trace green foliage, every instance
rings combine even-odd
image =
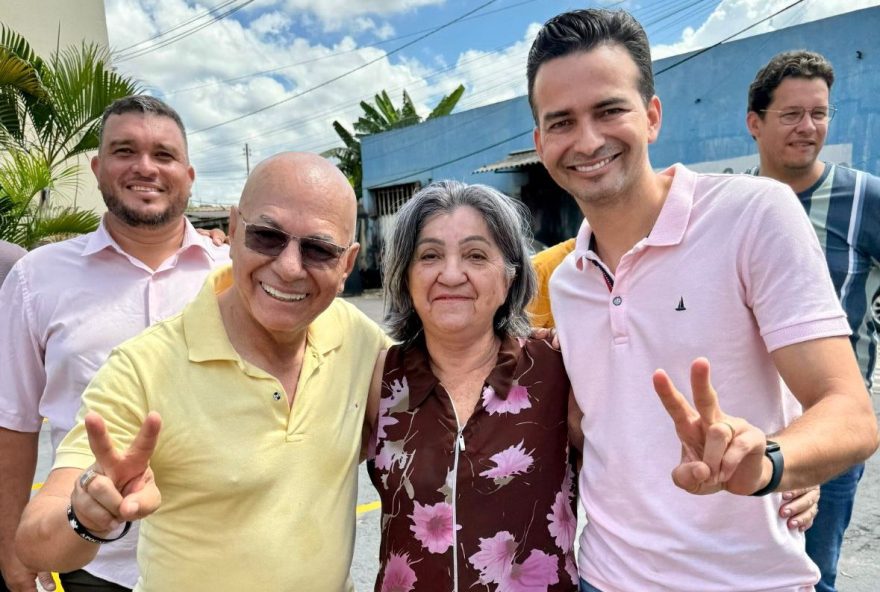
[[[345,174],[354,188],[358,198],[362,197],[362,164],[360,140],[364,136],[409,126],[419,123],[424,120],[418,113],[409,94],[404,90],[402,96],[402,104],[400,108],[395,106],[385,90],[374,96],[373,104],[363,101],[359,104],[364,113],[353,125],[354,133],[350,132],[337,121],[333,121],[333,127],[345,146],[324,151],[323,156],[336,159],[338,168]],[[425,119],[433,119],[451,113],[464,92],[464,85],[459,85],[453,92],[441,99],[437,105]]]
[[[50,237],[91,231],[97,226],[98,216],[89,212],[78,212],[74,209],[53,207],[47,200],[52,192],[75,183],[79,166],[67,164],[70,159],[98,147],[101,118],[105,108],[116,99],[139,92],[138,87],[132,80],[113,71],[110,66],[108,52],[97,45],[84,43],[61,50],[46,60],[37,55],[22,35],[0,24],[0,238],[30,247]],[[35,205],[34,196],[39,193],[45,198]]]
[[[53,240],[94,230],[101,219],[94,212],[65,208],[41,206],[34,195],[45,189],[59,189],[75,183],[77,172],[77,166],[58,167],[53,171],[41,156],[18,150],[11,150],[0,168],[0,239],[31,248],[46,240]]]
[[[104,109],[114,100],[138,92],[138,87],[134,82],[111,69],[107,50],[95,44],[84,44],[63,49],[46,61],[36,55],[22,36],[3,25],[0,29],[0,141],[4,146],[40,152],[51,166],[98,147],[100,120]]]

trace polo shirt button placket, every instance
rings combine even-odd
[[[619,296],[617,296],[613,298],[612,303],[616,306],[620,306],[622,303],[622,298]]]

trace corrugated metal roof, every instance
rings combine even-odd
[[[506,158],[498,162],[485,165],[472,172],[474,173],[499,172],[510,171],[537,164],[541,162],[537,152],[533,149],[511,152]]]

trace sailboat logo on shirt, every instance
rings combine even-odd
[[[683,297],[681,297],[679,302],[676,308],[674,309],[677,311],[683,311],[687,310],[684,304]]]

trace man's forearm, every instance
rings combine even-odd
[[[21,561],[30,568],[39,571],[50,571],[67,572],[82,568],[94,558],[100,545],[85,540],[75,533],[67,521],[66,509],[69,504],[75,481],[81,472],[77,469],[56,469],[50,475],[40,492],[30,502],[23,513],[16,536],[16,550]]]
[[[853,465],[867,459],[878,447],[877,420],[848,338],[844,337],[831,337],[794,344],[775,351],[772,355],[776,366],[788,387],[804,408],[805,414],[771,438],[779,443],[785,459],[785,468],[779,490],[787,490],[820,484],[841,473]]]
[[[14,536],[22,513],[29,499],[36,466],[39,434],[13,431],[0,427],[0,509],[0,569],[5,569],[9,561],[14,558]]]
[[[832,395],[827,396],[806,410],[804,415],[772,438],[779,443],[785,457],[785,468],[779,490],[786,490],[820,484],[842,473],[855,464],[863,462],[876,451],[878,443],[877,422],[868,396]]]

